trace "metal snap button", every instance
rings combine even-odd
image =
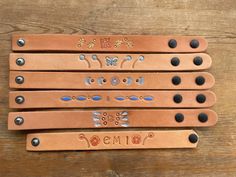
[[[15,78],[15,82],[18,84],[23,84],[24,82],[24,77],[22,76],[18,76]]]
[[[25,100],[23,96],[17,96],[15,99],[15,101],[17,104],[21,104],[24,103]]]
[[[23,47],[25,44],[25,40],[23,39],[19,39],[17,40],[17,44],[19,47]]]
[[[16,64],[19,66],[23,66],[25,64],[25,60],[22,58],[17,58],[16,60]]]
[[[25,122],[24,121],[23,117],[16,117],[14,121],[16,125],[21,125]]]

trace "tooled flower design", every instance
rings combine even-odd
[[[136,134],[137,135],[133,135],[132,138],[132,143],[135,144],[140,144],[141,142],[141,136]]]
[[[90,138],[90,142],[92,146],[97,146],[100,142],[100,138],[97,136],[95,135]]]
[[[116,40],[114,44],[114,47],[117,48],[121,46],[122,44],[129,48],[132,48],[133,47],[133,43],[130,39],[129,41],[128,38],[124,38],[121,40]]]
[[[82,47],[86,41],[84,38],[80,38],[77,45],[78,47]]]

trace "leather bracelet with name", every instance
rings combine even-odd
[[[56,34],[15,34],[12,38],[12,50],[15,51],[80,51],[85,52],[89,51],[98,52],[204,52],[207,48],[207,42],[204,38],[197,36],[166,36],[144,35],[78,35]]]
[[[27,142],[26,147],[28,151],[50,151],[57,150],[55,151],[64,150],[94,150],[117,149],[145,149],[168,148],[196,148],[198,141],[198,136],[195,131],[191,130],[176,130],[174,131],[115,131],[93,132],[75,132],[53,133],[33,133],[27,135]]]
[[[185,108],[192,108],[209,107],[214,105],[216,101],[216,97],[213,92],[204,90],[200,91],[149,91],[151,90],[143,91],[59,91],[10,91],[9,96],[9,104],[10,108],[67,108],[78,107],[82,108],[93,107],[154,107],[162,107]]]
[[[10,53],[10,70],[34,70],[55,71],[59,70],[76,71],[117,71],[179,71],[200,70],[207,69],[212,65],[212,61],[209,55],[203,53],[181,54],[135,54],[131,53],[127,54],[115,53],[90,53],[82,54],[84,53],[74,54],[64,54],[56,53],[58,54],[50,53]]]
[[[16,88],[20,89],[27,88],[50,89],[153,89],[151,90],[158,89],[207,89],[213,86],[215,81],[213,76],[209,73],[205,72],[193,72],[161,73],[123,73],[110,73],[100,72],[92,73],[84,72],[80,73],[68,72],[38,72],[16,71],[10,71],[10,88]]]

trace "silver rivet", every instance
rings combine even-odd
[[[40,140],[37,138],[33,138],[31,142],[32,146],[38,146],[40,144]]]
[[[92,59],[95,60],[97,60],[97,55],[92,55]]]
[[[17,44],[19,47],[23,47],[25,44],[25,40],[23,39],[19,39],[17,40]]]
[[[15,101],[17,104],[21,104],[24,103],[25,100],[23,96],[17,96],[15,99]]]
[[[16,125],[21,125],[25,122],[24,121],[23,117],[16,117],[14,121]]]
[[[142,56],[139,56],[139,61],[144,61],[144,56],[140,55]]]
[[[18,76],[15,78],[15,82],[18,84],[23,84],[24,82],[24,77],[22,76]]]
[[[84,60],[85,59],[85,55],[81,54],[80,56],[80,60]]]
[[[23,66],[25,64],[25,60],[22,58],[17,58],[16,60],[16,64],[19,66]]]

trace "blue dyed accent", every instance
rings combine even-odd
[[[69,96],[65,96],[60,98],[62,99],[60,100],[67,101],[71,101],[73,99]]]
[[[86,100],[86,97],[84,96],[79,96],[78,95],[77,100],[82,101]]]
[[[153,97],[151,96],[144,96],[144,100],[148,101],[152,101],[153,99]]]
[[[130,96],[129,99],[133,101],[136,101],[140,99],[136,96]]]
[[[92,100],[97,101],[101,100],[103,98],[100,96],[96,96],[98,95],[94,96],[93,95]]]
[[[115,98],[116,100],[121,101],[125,100],[125,97],[119,96]]]

